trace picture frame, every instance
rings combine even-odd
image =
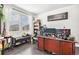
[[[60,20],[64,20],[68,19],[68,12],[64,12],[64,13],[57,14],[48,16],[47,19],[49,21],[55,21]]]

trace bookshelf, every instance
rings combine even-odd
[[[33,43],[36,43],[37,39],[37,37],[38,33],[37,33],[40,29],[41,24],[40,19],[37,19],[37,20],[33,22],[33,29],[34,27],[33,35],[34,33],[33,39]]]

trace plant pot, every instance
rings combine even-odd
[[[76,39],[74,37],[70,37],[69,39],[70,41],[74,41]]]

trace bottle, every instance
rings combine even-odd
[[[67,40],[66,34],[66,30],[64,26],[63,35],[63,39],[66,40]]]

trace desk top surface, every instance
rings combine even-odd
[[[54,40],[63,41],[67,42],[78,43],[77,41],[73,41],[61,39],[60,38],[52,37],[43,36],[39,36],[37,37],[41,37],[45,39],[49,39]]]

